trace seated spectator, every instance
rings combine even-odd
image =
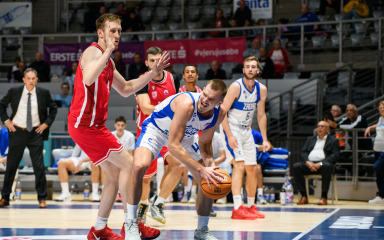
[[[140,31],[144,29],[142,21],[139,15],[133,10],[131,10],[129,14],[129,18],[128,18],[126,27],[125,31],[128,32],[133,32]]]
[[[256,56],[254,57],[258,58],[260,57],[260,53],[259,53],[261,45],[260,39],[258,38],[254,38],[252,42],[252,47],[246,49],[243,53],[243,57],[246,58],[250,56]]]
[[[230,30],[229,32],[229,36],[232,37],[236,37],[244,35],[242,34],[244,33],[240,30]],[[230,24],[231,27],[237,27],[237,23],[235,19],[231,19]]]
[[[308,203],[308,197],[305,188],[305,184],[304,175],[317,174],[322,174],[322,189],[321,198],[317,205],[327,205],[327,197],[334,166],[339,157],[340,152],[337,141],[333,136],[329,135],[329,124],[325,121],[319,121],[317,127],[317,136],[313,136],[308,138],[301,152],[300,157],[302,161],[294,164],[291,171],[294,177],[295,182],[302,197],[297,204],[299,205]]]
[[[344,20],[349,19],[358,19],[368,17],[369,13],[369,7],[365,2],[364,0],[351,0],[344,6],[343,11],[344,13],[343,18]]]
[[[326,114],[324,117],[324,120],[329,124],[330,128],[330,130],[333,130],[337,128],[337,125],[340,120],[336,120],[340,115],[341,117],[342,112],[341,108],[337,105],[332,105],[330,112],[330,114]]]
[[[38,78],[39,82],[50,82],[50,66],[47,62],[43,60],[43,56],[40,52],[36,52],[35,57],[35,61],[30,64],[29,68],[31,68],[35,69],[38,75]]]
[[[215,79],[219,79],[224,80],[222,79],[227,79],[226,76],[226,72],[220,68],[220,65],[218,61],[217,60],[213,60],[211,63],[211,68],[207,70],[206,77],[206,79],[210,80]]]
[[[61,106],[64,107],[68,107],[68,109],[71,105],[72,97],[73,96],[69,94],[70,88],[70,87],[69,83],[64,82],[61,86],[61,94],[57,94],[53,99],[55,101],[61,101]]]
[[[183,78],[185,81],[185,85],[179,88],[179,92],[195,92],[200,93],[203,91],[197,86],[196,85],[196,80],[197,80],[199,76],[197,71],[196,66],[192,65],[186,65],[183,72]]]
[[[113,60],[117,71],[125,78],[126,78],[126,65],[123,61],[122,54],[120,51],[115,51],[113,56]]]
[[[14,81],[14,77],[12,76],[13,72],[17,71],[19,68],[18,66],[21,61],[21,60],[20,56],[16,56],[14,60],[14,64],[13,65],[9,67],[7,75],[8,81],[8,82],[12,82]]]
[[[4,128],[0,125],[0,168],[1,170],[5,170],[5,164],[7,160],[8,149],[9,143],[8,130]]]
[[[228,21],[224,18],[222,9],[217,9],[215,13],[214,19],[212,19],[208,25],[208,28],[225,28],[229,27],[229,25]],[[225,37],[225,32],[223,31],[212,31],[208,33],[210,37]]]
[[[263,79],[269,79],[274,77],[274,65],[272,60],[268,57],[267,52],[265,47],[261,47],[259,50],[260,55],[258,59],[259,61],[259,71],[260,69],[259,76]]]
[[[101,174],[100,167],[95,165],[91,163],[91,161],[88,156],[84,153],[78,145],[76,145],[70,158],[59,159],[57,164],[58,168],[58,172],[61,188],[62,190],[61,195],[55,198],[55,201],[72,201],[72,196],[69,190],[69,182],[68,171],[73,173],[77,173],[86,169],[91,170],[92,194],[91,200],[94,202],[99,202],[99,196],[98,192]]]
[[[277,32],[275,38],[276,39],[280,39],[284,37],[289,30],[288,29],[286,26],[282,26],[277,28]],[[290,21],[286,18],[281,18],[278,20],[278,24],[284,25],[282,24],[288,24],[289,22]]]
[[[240,0],[239,3],[239,8],[237,8],[234,15],[234,20],[235,18],[238,27],[244,27],[251,26],[252,18],[252,13],[250,9],[246,4],[245,0]]]
[[[324,15],[325,15],[329,18],[326,20],[332,20],[334,19],[334,15],[340,13],[340,0],[321,0],[320,3],[320,9],[319,14]]]
[[[379,190],[377,196],[373,199],[368,201],[371,204],[384,204],[384,101],[381,101],[378,108],[380,115],[379,119],[377,124],[372,125],[366,129],[364,137],[370,136],[370,132],[373,130],[376,130],[376,135],[373,148],[375,152],[375,156],[376,160],[373,167],[376,173],[376,181],[378,189]]]
[[[88,11],[84,13],[84,32],[88,33],[86,32],[92,33],[96,31],[96,27],[95,22],[100,16],[108,12],[106,6],[102,5],[101,5],[98,7],[97,8],[98,4],[90,4],[89,8],[88,6]]]
[[[274,74],[274,78],[281,78],[283,77],[285,72],[289,72],[290,70],[290,59],[289,59],[287,51],[283,48],[281,46],[281,42],[279,39],[275,39],[273,45],[274,48],[270,50],[268,55],[272,60],[274,64],[274,68],[275,70]]]
[[[128,79],[134,79],[139,77],[139,76],[147,71],[147,69],[146,65],[142,62],[142,58],[140,54],[139,53],[135,53],[134,58],[134,63],[129,65],[128,72]]]
[[[25,63],[22,61],[20,61],[18,65],[18,69],[11,74],[13,74],[13,78],[14,82],[23,82],[24,70],[25,72],[26,67]]]
[[[64,81],[65,82],[69,83],[70,85],[74,85],[75,78],[78,65],[78,62],[72,62],[71,70],[69,70],[66,77]]]
[[[364,129],[368,127],[368,125],[365,117],[359,114],[356,106],[352,104],[348,104],[346,108],[346,117],[341,120],[338,124],[338,128],[346,130],[350,129]],[[364,131],[358,131],[358,150],[372,150],[372,143],[371,139],[364,139]],[[352,152],[343,152],[340,157],[339,162],[344,163],[352,163]],[[353,143],[352,140],[352,132],[348,133],[347,130],[344,137],[349,137],[345,149],[351,149]],[[350,172],[352,172],[352,165],[342,166]],[[358,158],[361,158],[363,154],[359,151]],[[359,174],[360,175],[364,174],[361,171]]]
[[[125,8],[125,4],[123,2],[119,2],[117,8],[116,16],[117,15],[119,15],[121,19],[121,23],[122,31],[126,31],[126,30],[128,27],[128,17],[129,19],[128,13]]]

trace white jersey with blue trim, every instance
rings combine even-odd
[[[161,131],[169,137],[169,131],[172,119],[173,119],[174,113],[171,108],[171,102],[177,97],[182,94],[188,94],[193,101],[194,108],[193,113],[186,125],[186,130],[183,138],[191,138],[201,130],[204,130],[212,127],[216,124],[219,114],[220,106],[216,106],[211,116],[205,119],[200,116],[197,109],[197,104],[200,97],[201,93],[184,92],[169,97],[156,106],[153,112],[142,124],[142,128],[152,124]]]
[[[254,88],[250,92],[247,88],[244,83],[244,79],[243,78],[236,80],[234,84],[236,83],[240,85],[240,93],[237,99],[233,103],[230,110],[228,112],[228,120],[230,124],[232,124],[244,127],[250,127],[252,123],[253,116],[257,106],[257,104],[260,100],[260,87],[259,82],[255,80]]]

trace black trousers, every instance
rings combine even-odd
[[[4,179],[3,188],[1,193],[3,199],[8,200],[10,195],[14,178],[19,165],[23,155],[25,147],[28,147],[30,154],[35,176],[35,187],[37,191],[38,196],[38,200],[45,200],[47,196],[47,187],[44,163],[43,154],[44,141],[41,135],[35,132],[35,128],[30,132],[23,130],[17,127],[15,132],[9,132],[9,145],[6,168]]]
[[[323,198],[327,198],[327,196],[330,184],[332,174],[334,165],[326,162],[323,162],[323,166],[315,172],[311,172],[310,170],[305,163],[306,162],[296,162],[292,167],[292,171],[291,171],[294,177],[296,185],[298,189],[302,196],[306,196],[307,198],[305,187],[305,182],[304,175],[317,174],[321,174],[322,176],[322,196]]]

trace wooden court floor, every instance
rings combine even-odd
[[[231,220],[232,204],[214,205],[214,209],[218,216],[210,219],[209,228],[218,239],[233,240],[274,239],[282,240],[289,239],[384,239],[384,205],[369,205],[365,202],[339,201],[333,205],[321,206],[310,204],[303,206],[281,206],[277,204],[259,205],[258,209],[266,215],[265,219],[249,220]],[[48,201],[48,209],[38,209],[35,194],[23,194],[23,200],[11,202],[11,206],[0,210],[0,240],[45,239],[61,239],[76,240],[85,239],[90,227],[94,224],[98,209],[98,203],[85,202],[80,200],[64,203]],[[167,221],[165,225],[148,218],[147,225],[161,230],[159,240],[168,239],[193,239],[193,232],[197,224],[197,217],[194,204],[166,203],[164,210]],[[109,219],[109,227],[119,232],[123,223],[123,213],[121,203],[116,203]],[[310,202],[315,203],[317,199],[310,198]]]

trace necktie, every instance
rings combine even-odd
[[[31,93],[28,93],[27,111],[27,124],[26,128],[29,132],[33,129],[32,124],[31,106]]]

